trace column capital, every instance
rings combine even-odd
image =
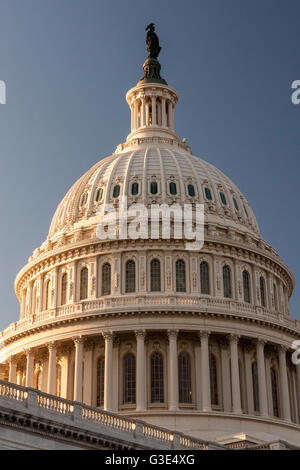
[[[12,355],[8,357],[7,360],[8,363],[13,365],[17,364],[17,361],[15,356]]]
[[[52,350],[56,349],[57,345],[58,344],[54,341],[50,341],[52,342],[49,342],[45,344],[48,349],[49,353]]]
[[[199,333],[200,340],[207,338],[209,338],[209,337],[211,333],[211,331],[207,330],[200,330]]]
[[[103,331],[102,334],[105,340],[105,342],[108,341],[113,341],[114,335],[112,331]]]
[[[287,352],[289,348],[286,346],[282,344],[279,344],[277,348],[278,348],[278,352],[283,354],[287,354],[285,353]]]
[[[147,333],[146,330],[135,330],[135,335],[137,339],[139,338],[143,338],[143,339],[145,338]]]
[[[172,338],[177,338],[179,331],[179,330],[174,329],[170,329],[168,330],[167,331],[167,332],[169,339]]]
[[[81,344],[85,343],[84,342],[84,337],[80,336],[74,336],[73,338],[72,336],[73,343],[74,341],[75,346]]]
[[[240,335],[232,333],[228,335],[228,337],[230,341],[230,343],[238,343],[239,339],[240,339]]]
[[[264,349],[264,347],[267,343],[267,341],[265,339],[261,338],[257,338],[256,343],[257,346],[262,346]]]
[[[33,348],[24,348],[24,350],[23,350],[26,356],[29,357],[27,356],[32,356],[33,354]]]

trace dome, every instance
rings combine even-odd
[[[80,226],[96,223],[98,207],[103,204],[114,203],[119,196],[127,196],[129,205],[136,203],[142,203],[147,206],[154,204],[169,204],[201,203],[205,205],[206,223],[238,230],[243,233],[250,233],[254,235],[259,235],[259,230],[255,216],[246,199],[233,182],[215,167],[202,159],[191,155],[184,145],[171,145],[155,143],[150,144],[138,145],[129,151],[125,149],[102,160],[94,166],[74,184],[57,208],[51,224],[49,234],[50,238]],[[170,182],[175,183],[176,194],[170,194]],[[115,186],[121,187],[117,198],[113,195]],[[151,194],[151,183],[156,183],[156,194]]]
[[[47,240],[36,250],[16,277],[15,288],[20,305],[20,320],[10,325],[1,335],[10,361],[4,372],[9,380],[69,400],[83,403],[88,413],[96,416],[99,410],[145,419],[149,425],[156,424],[190,434],[195,438],[234,441],[242,434],[260,443],[277,439],[300,442],[300,370],[292,360],[292,342],[300,336],[300,322],[290,316],[289,301],[294,285],[293,275],[272,247],[262,239],[255,216],[247,200],[232,181],[213,165],[193,155],[190,147],[175,134],[174,111],[179,95],[160,76],[160,66],[154,56],[144,63],[144,78],[126,94],[126,99],[131,111],[131,129],[126,141],[118,146],[114,153],[96,164],[73,185],[59,205],[52,220]],[[175,237],[102,239],[98,234],[97,228],[102,217],[100,210],[109,204],[118,210],[123,197],[127,197],[127,205],[142,204],[148,208],[153,205],[204,205],[204,242],[202,248],[190,249],[185,241]]]

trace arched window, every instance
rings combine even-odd
[[[123,384],[123,398],[124,404],[134,404],[136,401],[136,360],[135,356],[131,353],[127,353],[124,357],[123,362],[123,369],[124,373]]]
[[[51,300],[51,288],[50,280],[48,280],[46,281],[45,294],[45,310],[48,310],[50,308]]]
[[[278,386],[277,375],[276,371],[274,367],[271,367],[270,371],[271,379],[272,399],[273,411],[273,415],[277,417],[279,417],[279,407],[278,390]]]
[[[243,205],[246,216],[248,217],[248,213],[246,208],[245,205]]]
[[[203,261],[200,265],[200,279],[201,293],[204,294],[210,294],[209,279],[209,266],[207,262]]]
[[[131,293],[135,292],[136,288],[136,278],[135,261],[131,260],[128,260],[126,264],[126,269],[125,284],[126,282],[125,289],[126,293]]]
[[[155,259],[151,261],[150,267],[151,287],[151,291],[155,292],[157,291],[161,291],[161,272],[160,261],[157,259]]]
[[[273,285],[274,301],[274,305],[275,311],[278,311],[278,300],[277,287],[275,283]]]
[[[151,194],[155,195],[156,194],[158,193],[158,187],[157,182],[153,181],[152,181],[150,185],[150,190]]]
[[[212,196],[211,191],[208,187],[205,187],[205,195],[206,199],[211,201],[212,200]]]
[[[58,364],[56,366],[56,396],[61,396],[61,366],[62,365]]]
[[[97,364],[97,397],[96,399],[97,407],[100,407],[104,405],[104,380],[105,364],[105,360],[103,357],[98,359]]]
[[[214,354],[210,354],[209,357],[210,378],[210,383],[211,403],[213,405],[218,405],[219,402],[218,397],[218,392],[217,371],[217,362],[216,357]]]
[[[245,302],[250,303],[250,279],[248,271],[244,270],[243,273],[243,284],[244,300]]]
[[[195,197],[195,190],[194,185],[190,184],[188,184],[188,193],[190,197]]]
[[[104,263],[102,267],[102,294],[103,296],[112,294],[111,293],[111,267],[110,263]]]
[[[186,281],[185,262],[182,260],[177,260],[176,263],[176,291],[179,292],[186,292]]]
[[[159,352],[153,352],[151,356],[151,403],[164,403],[164,380],[163,359],[163,355]]]
[[[80,300],[83,300],[87,298],[88,296],[88,270],[86,267],[82,269],[80,273]]]
[[[233,196],[233,201],[235,209],[238,211],[239,211],[239,207],[237,202],[235,198]]]
[[[169,190],[171,195],[175,195],[177,194],[177,190],[176,183],[174,182],[170,182],[169,185]]]
[[[254,411],[259,412],[259,394],[258,379],[258,375],[257,362],[253,362],[252,365],[252,375],[253,395],[253,399]]]
[[[103,194],[103,188],[99,188],[96,193],[96,202],[98,202],[102,200]]]
[[[67,275],[65,272],[62,277],[61,284],[61,305],[65,305],[67,301]]]
[[[139,190],[139,186],[137,182],[133,182],[135,183],[132,183],[131,189],[131,193],[133,196],[137,195]]]
[[[223,281],[224,297],[229,298],[233,297],[232,296],[231,285],[231,271],[229,266],[225,265],[223,268]]]
[[[120,185],[115,185],[113,191],[113,198],[115,198],[119,197],[120,193]]]
[[[260,290],[261,304],[264,308],[266,306],[265,289],[265,281],[263,277],[261,275],[260,280]]]
[[[190,357],[187,352],[181,352],[178,356],[178,369],[179,391],[179,403],[192,403],[191,375],[191,366]]]
[[[223,205],[227,205],[227,201],[225,196],[223,192],[218,193],[220,194],[220,198]]]

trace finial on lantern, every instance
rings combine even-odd
[[[143,65],[144,76],[138,83],[138,85],[146,83],[155,83],[168,84],[160,75],[161,66],[157,58],[161,50],[158,37],[155,31],[155,27],[154,23],[150,23],[146,28],[147,33],[146,36],[146,40],[148,55],[148,57]]]

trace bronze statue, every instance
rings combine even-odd
[[[146,38],[147,49],[149,54],[148,57],[151,58],[157,58],[161,50],[161,48],[159,45],[159,41],[158,37],[155,32],[155,27],[154,23],[150,23],[146,28],[147,33]]]

